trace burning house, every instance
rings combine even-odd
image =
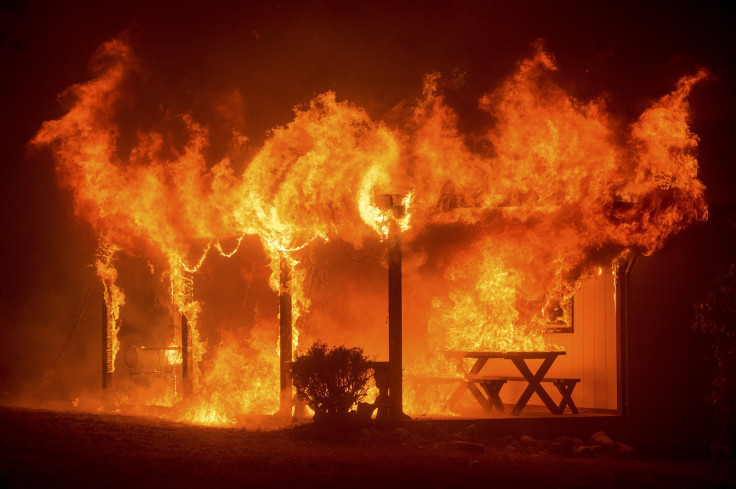
[[[709,216],[695,155],[698,139],[688,126],[688,97],[693,86],[709,75],[703,70],[685,76],[625,124],[608,110],[602,97],[584,102],[554,82],[555,56],[538,44],[505,79],[477,102],[487,120],[481,132],[463,134],[461,117],[446,100],[445,90],[458,81],[433,72],[424,76],[422,94],[380,118],[329,90],[295,109],[291,121],[270,131],[261,145],[253,146],[236,126],[213,162],[209,129],[193,116],[164,113],[139,121],[131,111],[140,63],[131,44],[121,37],[105,43],[95,56],[96,77],[68,88],[69,106],[64,116],[45,122],[32,141],[34,146],[51,150],[61,184],[71,192],[76,217],[90,225],[100,240],[94,269],[102,285],[102,386],[134,410],[154,405],[175,407],[174,418],[204,424],[229,424],[248,414],[291,413],[293,401],[287,365],[293,354],[316,340],[360,346],[379,362],[388,361],[392,410],[412,415],[489,416],[516,402],[515,415],[535,403],[550,411],[620,413],[623,407],[622,342],[627,275],[635,256],[653,254],[672,236]]]

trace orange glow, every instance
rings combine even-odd
[[[555,310],[570,300],[579,284],[630,251],[653,253],[667,237],[708,216],[703,185],[697,177],[696,136],[689,130],[687,97],[693,85],[708,75],[703,71],[679,81],[674,92],[657,100],[625,129],[610,115],[603,100],[580,101],[554,83],[555,60],[541,47],[496,89],[480,98],[479,106],[489,119],[482,134],[471,137],[458,130],[459,117],[445,101],[441,74],[427,74],[421,98],[397,128],[371,118],[366,111],[328,91],[294,110],[293,120],[270,131],[264,143],[252,152],[239,175],[229,156],[213,164],[204,159],[209,130],[188,115],[177,119],[187,138],[176,146],[164,132],[139,131],[131,152],[120,151],[115,116],[124,95],[125,81],[136,75],[139,68],[129,46],[117,39],[102,45],[97,57],[99,77],[68,89],[76,101],[61,119],[45,122],[32,142],[52,148],[60,181],[72,191],[75,212],[103,238],[96,269],[105,289],[112,367],[118,348],[119,312],[125,300],[113,261],[116,252],[141,255],[164,264],[174,312],[185,315],[190,328],[196,395],[188,403],[180,419],[203,424],[233,424],[243,414],[272,413],[278,409],[278,328],[273,317],[235,328],[218,327],[222,340],[216,345],[206,344],[197,321],[206,303],[197,300],[196,283],[210,254],[227,258],[254,251],[240,246],[246,236],[257,236],[269,261],[271,290],[278,293],[281,263],[291,269],[289,291],[293,300],[294,349],[298,349],[302,322],[312,303],[307,253],[335,239],[357,250],[372,240],[386,241],[391,220],[396,220],[403,235],[407,279],[426,284],[417,293],[430,305],[419,353],[407,356],[408,375],[440,375],[453,369],[442,357],[442,350],[558,350],[542,332]],[[379,202],[384,194],[402,195],[403,215],[398,216]],[[429,408],[414,406],[416,395],[407,388],[407,412],[444,411],[438,402]],[[167,350],[169,364],[180,365],[181,352]],[[437,257],[431,277],[425,280],[428,256]],[[170,344],[176,345],[181,332],[172,327]],[[385,325],[377,324],[376,335],[384,334]],[[339,330],[340,324],[319,325]]]

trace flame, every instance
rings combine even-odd
[[[173,366],[177,366],[182,364],[182,356],[181,347],[174,344],[170,344],[165,351],[165,357],[168,363]]]
[[[235,424],[239,416],[250,414],[273,414],[279,410],[279,363],[278,352],[266,347],[259,348],[259,345],[273,344],[278,333],[278,326],[273,322],[264,321],[256,326],[250,333],[222,331],[222,340],[218,346],[212,369],[203,376],[201,389],[192,405],[181,418],[181,420],[206,425],[222,425]]]
[[[115,363],[120,346],[118,335],[120,328],[120,310],[125,302],[125,295],[121,289],[117,286],[116,282],[118,274],[113,265],[113,261],[117,248],[103,241],[100,246],[98,252],[98,257],[95,263],[96,273],[102,282],[104,290],[103,297],[106,307],[106,367],[107,373],[113,373],[115,370]]]
[[[452,288],[449,297],[446,301],[435,299],[432,304],[433,312],[429,325],[430,336],[436,349],[459,350],[518,351],[546,351],[556,348],[537,330],[529,330],[520,323],[520,314],[516,307],[518,291],[524,278],[522,274],[512,269],[497,257],[487,257],[482,253],[476,253],[463,263],[463,267],[458,266],[449,271],[449,279],[452,285],[458,282],[464,284],[468,277],[472,277],[475,288],[469,291],[463,286]]]
[[[706,76],[705,71],[679,81],[676,91],[655,102],[631,127],[627,140],[620,142],[602,100],[584,103],[571,97],[549,79],[549,74],[556,69],[552,57],[539,47],[535,56],[521,63],[518,71],[495,91],[482,97],[479,106],[493,116],[497,123],[483,138],[494,154],[485,156],[471,152],[456,128],[457,118],[438,93],[438,75],[426,78],[424,96],[415,113],[416,134],[413,146],[415,161],[440,170],[418,175],[415,226],[426,222],[424,230],[461,223],[481,228],[472,253],[455,253],[444,276],[459,288],[448,295],[451,302],[459,302],[461,294],[476,294],[480,308],[492,307],[481,315],[491,320],[500,313],[505,319],[498,324],[530,325],[542,322],[543,313],[571,296],[582,279],[595,273],[601,264],[609,264],[628,249],[650,253],[662,246],[665,238],[693,222],[707,218],[703,184],[697,179],[697,162],[693,155],[697,140],[687,128],[688,107],[685,99],[693,84]],[[477,345],[483,345],[484,328],[468,328],[475,332]],[[491,296],[482,291],[490,284],[499,288]],[[508,289],[502,300],[498,294]]]
[[[204,154],[209,142],[208,129],[188,114],[166,121],[186,137],[174,144],[170,128],[139,129],[131,147],[124,147],[116,115],[133,95],[125,89],[140,69],[129,45],[119,39],[103,44],[94,60],[99,75],[66,91],[75,100],[66,115],[43,124],[32,144],[52,148],[60,183],[71,190],[76,214],[90,224],[102,239],[96,269],[105,288],[112,368],[118,347],[119,311],[126,298],[116,283],[115,253],[134,253],[164,264],[174,311],[188,322],[197,393],[182,419],[205,424],[230,424],[243,413],[274,412],[278,406],[278,373],[277,328],[266,321],[246,327],[237,335],[225,327],[218,345],[207,345],[200,333],[199,315],[205,305],[198,300],[195,285],[213,249],[225,259],[250,251],[241,246],[246,236],[257,236],[269,261],[271,290],[291,294],[294,351],[312,302],[307,254],[334,239],[358,249],[373,240],[385,241],[392,226],[397,225],[413,268],[403,271],[408,278],[433,284],[416,293],[427,297],[426,355],[415,355],[407,364],[408,373],[441,372],[450,368],[440,354],[445,349],[540,350],[558,349],[541,332],[555,311],[572,297],[580,282],[631,252],[652,253],[661,247],[667,237],[708,216],[703,185],[697,177],[696,137],[688,127],[688,95],[695,84],[709,75],[704,71],[680,79],[674,91],[654,102],[628,127],[613,118],[603,99],[577,100],[554,82],[555,60],[540,46],[496,89],[481,97],[478,105],[488,118],[487,128],[471,137],[458,129],[460,117],[446,102],[440,73],[426,75],[422,95],[396,128],[371,118],[366,111],[329,91],[294,109],[293,120],[270,131],[264,143],[247,155],[233,150],[219,162],[208,162]],[[282,266],[290,270],[289,284],[279,282]],[[168,350],[168,362],[177,365],[176,350]],[[236,130],[236,147],[248,140]],[[235,240],[235,245],[227,251],[221,243]],[[171,338],[181,337],[173,326]]]

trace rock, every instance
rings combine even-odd
[[[504,449],[507,444],[505,440],[503,438],[499,437],[495,437],[491,442],[491,446],[496,449]]]
[[[573,438],[568,436],[558,436],[554,438],[553,442],[556,443],[562,444],[571,445],[572,443]]]
[[[625,443],[621,442],[616,442],[615,447],[615,452],[617,456],[626,457],[632,456],[636,452],[635,448]]]
[[[541,439],[543,440],[538,440],[537,443],[536,449],[539,451],[546,451],[552,443],[550,440],[546,439]]]
[[[591,445],[590,448],[593,453],[593,455],[598,456],[610,453],[610,450],[605,447],[601,445]]]
[[[450,441],[448,442],[441,442],[437,444],[437,447],[443,450],[454,451],[481,452],[485,451],[485,446],[481,444],[477,443],[468,442],[462,441]]]
[[[526,449],[536,447],[537,443],[535,439],[531,437],[526,435],[522,435],[519,439],[518,441],[521,447]]]
[[[573,457],[580,458],[588,458],[593,456],[594,452],[590,446],[581,445],[576,447],[575,446],[573,453]]]
[[[473,441],[477,440],[477,430],[476,425],[472,424],[462,429],[459,434],[462,440],[468,440]]]
[[[575,447],[580,446],[582,446],[584,443],[582,439],[578,438],[572,438],[570,442],[571,446]]]
[[[607,449],[611,449],[615,448],[615,441],[610,438],[605,432],[599,431],[590,436],[590,445],[599,445]]]
[[[401,427],[397,428],[389,434],[389,440],[399,443],[404,443],[409,439],[411,435],[409,431],[406,428]]]
[[[567,457],[573,456],[575,450],[570,444],[566,443],[553,442],[548,448],[547,452],[551,454]]]

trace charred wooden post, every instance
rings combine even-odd
[[[286,415],[291,415],[292,403],[292,380],[290,370],[290,366],[292,358],[292,300],[290,292],[291,272],[290,265],[287,260],[282,259],[280,265],[279,305],[280,377],[280,413]]]
[[[389,196],[389,200],[394,217],[390,224],[388,239],[388,279],[389,349],[389,367],[388,380],[390,412],[391,418],[403,418],[402,385],[402,371],[403,367],[402,346],[402,278],[401,231],[398,224],[395,220],[403,217],[404,209],[397,200],[396,196]]]
[[[190,337],[189,324],[186,314],[182,313],[181,316],[181,346],[182,368],[182,381],[183,397],[190,397],[192,393],[191,364]]]
[[[110,386],[111,381],[112,345],[112,340],[108,323],[108,313],[104,288],[103,290],[101,311],[102,341],[102,389],[105,390]]]

